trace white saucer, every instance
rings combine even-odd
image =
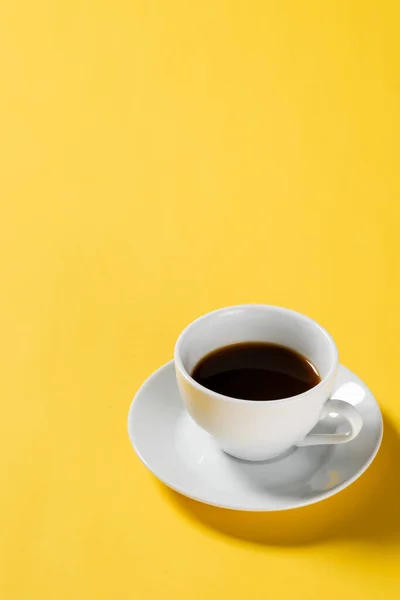
[[[155,372],[140,388],[130,408],[128,423],[130,440],[139,457],[151,472],[166,485],[178,492],[198,501],[225,508],[250,511],[273,511],[294,508],[317,502],[335,494],[355,481],[371,464],[380,446],[383,431],[382,416],[376,400],[368,388],[347,368],[340,366],[334,398],[345,400],[356,406],[363,416],[363,429],[356,439],[344,445],[295,448],[276,460],[259,463],[240,461],[229,456],[219,449],[212,438],[197,426],[186,411],[180,398],[176,383],[174,365],[172,360]],[[319,432],[345,432],[348,425],[340,420],[336,413],[332,413],[323,423],[318,425]]]

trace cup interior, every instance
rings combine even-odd
[[[290,348],[300,353],[310,360],[317,369],[322,379],[328,376],[331,370],[336,367],[337,359],[337,351],[335,343],[329,334],[317,323],[311,319],[299,313],[285,308],[263,305],[243,305],[218,310],[200,317],[186,328],[178,339],[175,349],[175,359],[180,367],[190,376],[199,360],[209,353],[221,347],[236,343],[256,341],[276,343]]]

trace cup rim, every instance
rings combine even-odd
[[[187,381],[194,387],[200,391],[221,400],[232,403],[242,403],[244,402],[258,405],[283,403],[284,402],[292,402],[305,397],[311,393],[323,387],[326,383],[336,372],[338,365],[338,352],[337,347],[331,335],[315,320],[297,311],[284,307],[275,305],[259,304],[244,304],[228,306],[217,309],[204,314],[197,318],[185,327],[177,339],[174,350],[174,361],[176,366]],[[251,308],[271,309],[288,314],[291,314],[316,327],[319,331],[328,341],[333,351],[333,360],[328,372],[317,385],[302,393],[294,396],[272,400],[250,400],[231,397],[213,391],[197,382],[186,369],[181,358],[180,351],[183,340],[194,325],[211,316],[237,309],[253,309]]]

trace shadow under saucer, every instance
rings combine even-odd
[[[393,424],[384,415],[384,435],[382,445],[375,460],[368,470],[353,484],[339,493],[321,502],[301,508],[279,512],[247,512],[218,508],[192,500],[173,491],[162,484],[156,482],[164,496],[172,506],[187,518],[230,537],[259,544],[283,546],[298,546],[317,543],[329,539],[360,539],[375,544],[398,544],[400,537],[400,512],[398,508],[400,496],[400,479],[396,476],[397,466],[400,461],[400,438]]]

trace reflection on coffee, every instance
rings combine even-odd
[[[256,342],[246,342],[221,347],[202,358],[195,367],[192,373],[193,379],[205,387],[215,392],[238,399],[264,401],[288,398],[303,393],[317,385],[322,380],[315,366],[305,357],[292,349],[272,343]]]

